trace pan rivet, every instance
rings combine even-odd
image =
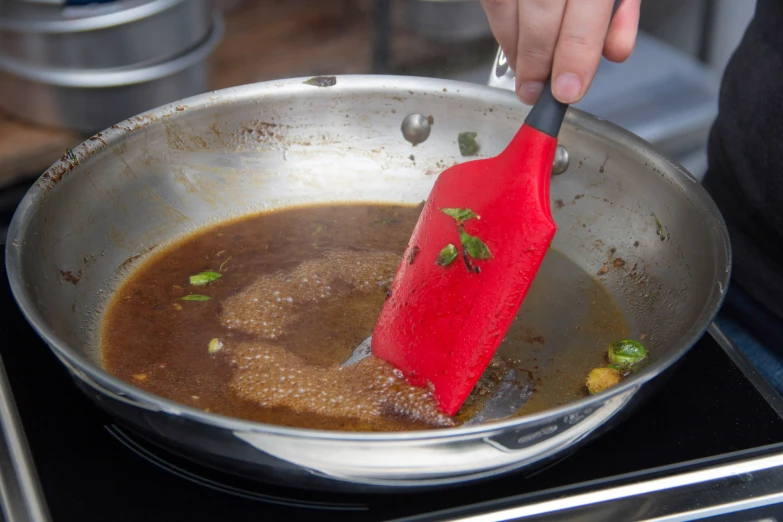
[[[421,114],[410,114],[403,120],[401,128],[404,138],[413,145],[416,145],[426,141],[430,134],[431,130],[431,125],[429,119],[425,116]]]
[[[556,149],[555,156],[552,169],[553,174],[557,175],[561,174],[566,171],[569,165],[569,155],[567,150],[563,145],[558,145]]]

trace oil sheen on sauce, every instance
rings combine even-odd
[[[393,367],[372,357],[345,368],[340,366],[371,333],[398,264],[417,219],[421,207],[395,205],[347,204],[292,208],[251,216],[204,229],[153,255],[125,280],[113,297],[101,325],[101,347],[104,367],[115,376],[162,397],[215,413],[278,425],[353,431],[394,431],[448,427],[460,424],[472,416],[494,392],[503,376],[513,368],[536,389],[518,416],[584,397],[584,378],[592,368],[601,364],[608,343],[628,336],[622,314],[598,281],[556,250],[550,250],[518,316],[492,362],[458,415],[452,419],[439,412],[428,390],[409,386]],[[207,271],[218,273],[221,277],[204,285],[190,285],[189,277]],[[209,300],[182,300],[189,295],[206,296]]]

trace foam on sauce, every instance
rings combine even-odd
[[[399,372],[386,362],[370,357],[348,367],[336,365],[325,367],[308,364],[295,354],[282,347],[266,343],[244,342],[229,348],[232,363],[237,370],[229,384],[239,397],[265,407],[284,407],[300,413],[311,413],[359,419],[367,422],[386,416],[399,417],[439,427],[455,426],[455,421],[438,410],[437,403],[427,389],[410,386]],[[329,252],[322,258],[305,261],[292,270],[262,276],[257,281],[224,302],[220,320],[227,329],[235,329],[269,340],[289,334],[289,328],[302,318],[302,305],[321,302],[350,293],[376,292],[390,284],[400,260],[398,255],[391,253],[337,251]]]
[[[461,424],[481,409],[510,369],[535,387],[533,396],[517,415],[553,407],[585,396],[584,377],[603,360],[609,342],[629,336],[622,314],[599,280],[555,249],[549,251],[523,306],[490,365],[458,415],[450,419],[439,412],[428,390],[409,386],[388,364],[370,357],[354,365],[340,368],[358,345],[370,335],[385,300],[390,283],[420,212],[420,207],[397,205],[346,204],[283,209],[223,223],[197,232],[151,255],[118,287],[101,322],[101,351],[104,367],[115,376],[149,392],[192,407],[237,418],[285,426],[346,431],[400,431],[430,429]],[[189,285],[190,276],[204,271],[219,271],[222,277],[204,286]],[[208,301],[182,301],[188,293],[210,296]]]
[[[369,422],[385,417],[396,417],[424,423],[431,426],[450,427],[456,424],[454,420],[438,410],[437,404],[427,389],[409,386],[400,372],[384,361],[371,356],[349,366],[318,367],[304,363],[302,359],[280,347],[261,343],[241,343],[232,349],[230,355],[237,370],[229,384],[238,396],[264,407],[284,407],[300,413],[351,418]]]
[[[235,329],[267,339],[274,339],[288,333],[289,328],[301,317],[299,310],[302,304],[319,302],[352,292],[367,293],[390,285],[400,260],[400,255],[390,253],[337,251],[327,253],[323,258],[305,261],[293,270],[260,277],[257,281],[224,302],[220,321],[226,328]]]

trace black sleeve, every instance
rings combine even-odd
[[[758,0],[755,15],[724,73],[719,101],[719,114],[711,130],[708,147],[709,168],[704,180],[704,185],[716,202],[727,224],[731,238],[733,255],[733,284],[741,287],[779,318],[783,318],[783,0]]]

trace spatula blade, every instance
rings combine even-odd
[[[457,412],[487,366],[517,313],[557,230],[549,206],[549,177],[557,143],[556,139],[523,125],[506,151],[495,158],[466,162],[450,168],[440,175],[424,207],[391,287],[391,294],[385,303],[372,336],[372,354],[399,368],[412,384],[431,386],[442,411],[450,415]],[[464,254],[470,251],[465,235],[482,240],[488,248],[492,258],[478,259]],[[460,255],[446,266],[438,263],[439,255],[448,244],[458,249]],[[469,209],[477,216],[460,225],[445,209]]]

